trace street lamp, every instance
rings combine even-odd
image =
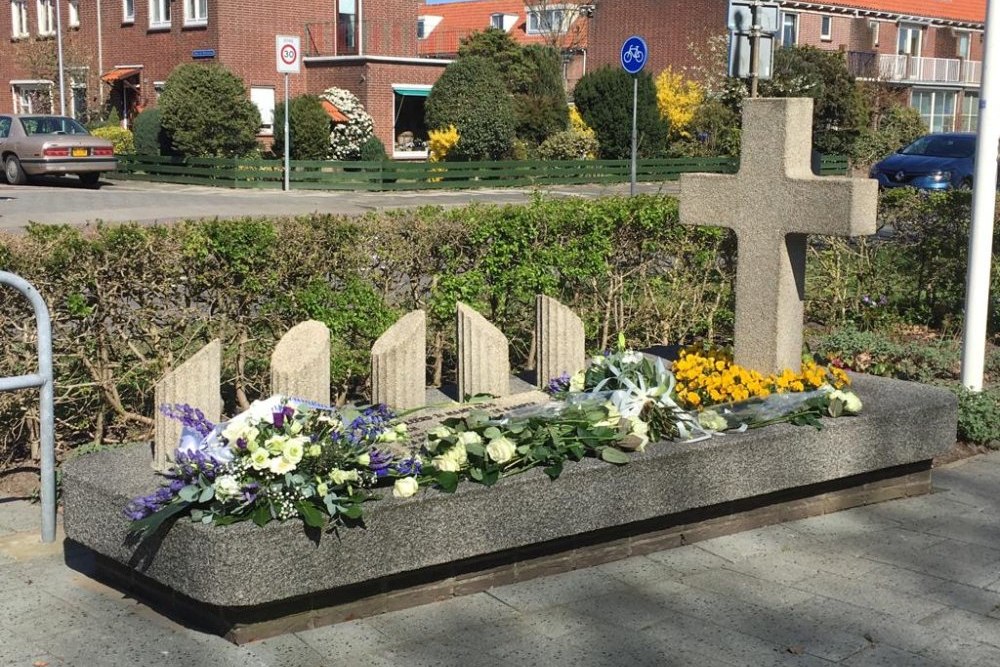
[[[60,115],[66,116],[63,52],[61,20],[61,9],[59,0],[55,0],[56,26],[57,54],[57,62],[59,87]]]

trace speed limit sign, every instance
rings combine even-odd
[[[297,36],[284,36],[278,35],[276,38],[276,64],[278,73],[293,73],[298,74],[300,71],[301,55],[300,48],[300,38]]]

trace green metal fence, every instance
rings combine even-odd
[[[614,183],[630,181],[630,160],[576,160],[570,161],[512,161],[444,162],[439,163],[386,161],[362,162],[326,161],[292,161],[289,177],[292,189],[371,191],[449,189]],[[113,178],[238,188],[281,189],[283,180],[282,161],[276,160],[189,158],[125,155],[119,157],[119,167]],[[677,179],[681,173],[735,173],[739,162],[733,158],[679,158],[638,160],[636,177],[638,182],[657,182]],[[831,156],[822,158],[820,175],[842,175],[848,172],[847,157]]]

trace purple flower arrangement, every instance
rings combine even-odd
[[[248,519],[260,524],[299,517],[309,526],[321,528],[362,519],[362,503],[373,498],[373,488],[390,480],[407,480],[401,488],[416,490],[422,469],[419,457],[394,455],[403,448],[389,446],[406,439],[406,429],[389,409],[380,405],[362,409],[336,408],[277,396],[255,402],[249,409],[224,423],[212,424],[202,412],[187,405],[164,406],[163,413],[181,422],[184,429],[170,469],[164,472],[165,484],[151,494],[132,499],[123,512],[132,522],[132,533],[141,538],[155,531],[166,519],[185,512],[196,522],[226,524]]]

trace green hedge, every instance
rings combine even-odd
[[[680,227],[674,199],[645,197],[592,200],[537,200],[532,205],[381,212],[358,218],[327,216],[180,223],[168,226],[111,225],[84,232],[66,227],[34,226],[25,235],[0,238],[0,264],[35,284],[51,307],[54,329],[57,435],[63,449],[88,442],[111,442],[147,436],[154,411],[152,386],[166,369],[179,363],[212,338],[221,338],[224,348],[223,393],[228,411],[268,392],[268,359],[276,339],[295,323],[312,317],[331,326],[333,387],[339,398],[366,398],[371,343],[401,314],[417,307],[429,312],[428,380],[442,383],[454,379],[454,304],[459,299],[479,309],[511,338],[513,363],[523,369],[531,366],[535,293],[551,294],[574,308],[586,321],[588,344],[595,349],[608,347],[620,329],[641,346],[728,331],[731,320],[732,240],[726,231]],[[0,376],[31,372],[35,357],[28,309],[17,295],[3,293],[0,302]],[[0,393],[0,464],[24,455],[34,423],[35,392]]]

